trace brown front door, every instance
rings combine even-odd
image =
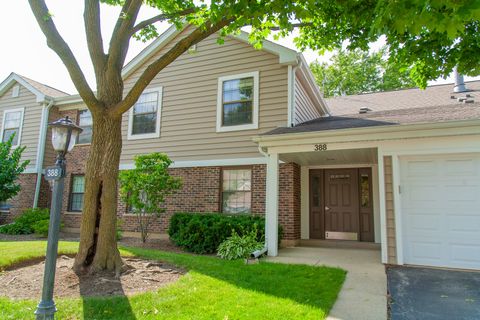
[[[330,239],[358,240],[359,224],[358,186],[358,174],[356,169],[333,169],[331,170],[325,170],[325,238]]]
[[[310,238],[315,239],[335,239],[369,241],[373,241],[373,212],[371,186],[371,168],[363,169],[326,169],[310,170]]]

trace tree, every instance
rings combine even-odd
[[[193,45],[218,32],[221,38],[247,25],[251,26],[252,31],[249,39],[256,48],[261,47],[262,40],[271,34],[272,30],[278,31],[276,37],[286,36],[296,27],[300,27],[300,35],[297,40],[298,46],[324,50],[338,48],[344,40],[350,39],[351,45],[367,47],[369,41],[373,41],[385,33],[393,46],[396,34],[401,34],[403,39],[410,41],[405,35],[418,35],[424,40],[443,32],[437,25],[448,23],[448,42],[442,43],[457,48],[457,38],[462,45],[468,40],[472,43],[478,39],[478,34],[467,28],[478,19],[479,11],[468,1],[437,1],[434,8],[430,1],[411,0],[413,6],[403,8],[404,17],[399,15],[395,6],[405,6],[403,1],[398,2],[365,0],[357,1],[225,0],[208,2],[187,0],[85,0],[84,21],[87,44],[96,79],[96,94],[89,86],[74,54],[59,32],[44,0],[29,0],[30,6],[50,48],[55,51],[65,65],[78,92],[92,114],[93,124],[93,136],[89,155],[86,166],[86,181],[79,250],[75,260],[75,270],[88,268],[92,271],[107,269],[119,271],[122,263],[115,239],[117,192],[117,182],[122,141],[121,134],[121,116],[133,105],[150,82],[157,74]],[[156,60],[146,67],[131,89],[124,94],[124,84],[121,74],[131,38],[150,39],[158,35],[153,23],[167,20],[181,28],[184,22],[193,26],[193,30]],[[107,50],[105,50],[100,25],[100,2],[121,6],[121,12],[113,29]],[[137,16],[142,4],[158,9],[159,14],[149,19],[137,22]],[[426,29],[416,30],[411,24],[417,10],[424,12],[422,21],[426,21]],[[460,55],[447,55],[449,66],[456,64]],[[437,2],[442,3],[445,8],[437,8]],[[435,16],[434,24],[427,21]],[[472,56],[469,62],[480,59]],[[425,52],[418,52],[419,56],[425,56]],[[467,70],[461,65],[460,72]],[[465,52],[471,49],[462,46]]]
[[[360,49],[356,49],[352,51],[340,50],[333,56],[330,63],[320,63],[317,61],[311,63],[310,67],[316,79],[317,83],[323,90],[325,97],[357,94],[367,92],[373,92],[412,87],[415,85],[410,76],[410,70],[399,65],[395,62],[390,61],[386,55],[386,47],[370,54]]]
[[[16,134],[12,134],[6,142],[0,142],[0,202],[4,202],[12,198],[19,192],[21,188],[17,181],[19,175],[23,172],[30,161],[28,160],[20,162],[22,154],[26,147],[18,147],[12,150],[12,142]]]
[[[119,178],[120,182],[120,192],[122,200],[128,205],[136,216],[140,228],[142,241],[145,243],[149,233],[150,226],[154,218],[158,216],[166,210],[162,206],[167,196],[171,195],[182,186],[180,178],[170,176],[168,169],[172,162],[166,154],[156,153],[151,154],[135,156],[135,169],[120,172]]]

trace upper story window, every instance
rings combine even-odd
[[[71,184],[70,193],[69,211],[82,211],[83,207],[84,198],[85,182],[85,177],[82,175],[72,175],[72,180]]]
[[[77,143],[80,144],[87,144],[91,143],[92,139],[92,123],[93,125],[91,112],[87,109],[83,110],[79,110],[79,118],[78,125],[84,130],[79,134]]]
[[[24,111],[23,107],[19,109],[5,110],[3,115],[3,119],[1,135],[1,142],[7,142],[14,133],[15,135],[12,142],[12,147],[16,147],[20,145],[21,139],[21,134],[23,122]]]
[[[239,168],[237,169],[226,169],[222,170],[222,212],[230,214],[249,213],[251,212],[251,200],[252,196],[251,189],[251,180],[252,176],[250,168],[246,169]]]
[[[258,129],[258,108],[259,86],[259,71],[249,73],[220,77],[218,83],[217,112],[217,132]]]
[[[155,138],[160,136],[160,120],[161,112],[162,88],[149,89],[144,91],[134,106],[130,110],[129,116],[128,139],[131,140],[136,139]]]

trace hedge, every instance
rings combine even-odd
[[[216,213],[175,213],[171,218],[168,233],[172,241],[177,245],[191,252],[200,254],[209,253],[215,253],[220,244],[232,235],[232,231],[236,232],[241,236],[250,232],[256,228],[257,232],[257,241],[264,242],[265,236],[265,219],[263,216],[245,215],[228,215]],[[279,240],[281,239],[282,229],[279,225]]]

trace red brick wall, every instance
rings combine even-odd
[[[280,165],[279,190],[279,222],[283,228],[283,239],[290,240],[300,240],[300,230],[301,208],[300,166],[294,163],[289,163]]]

